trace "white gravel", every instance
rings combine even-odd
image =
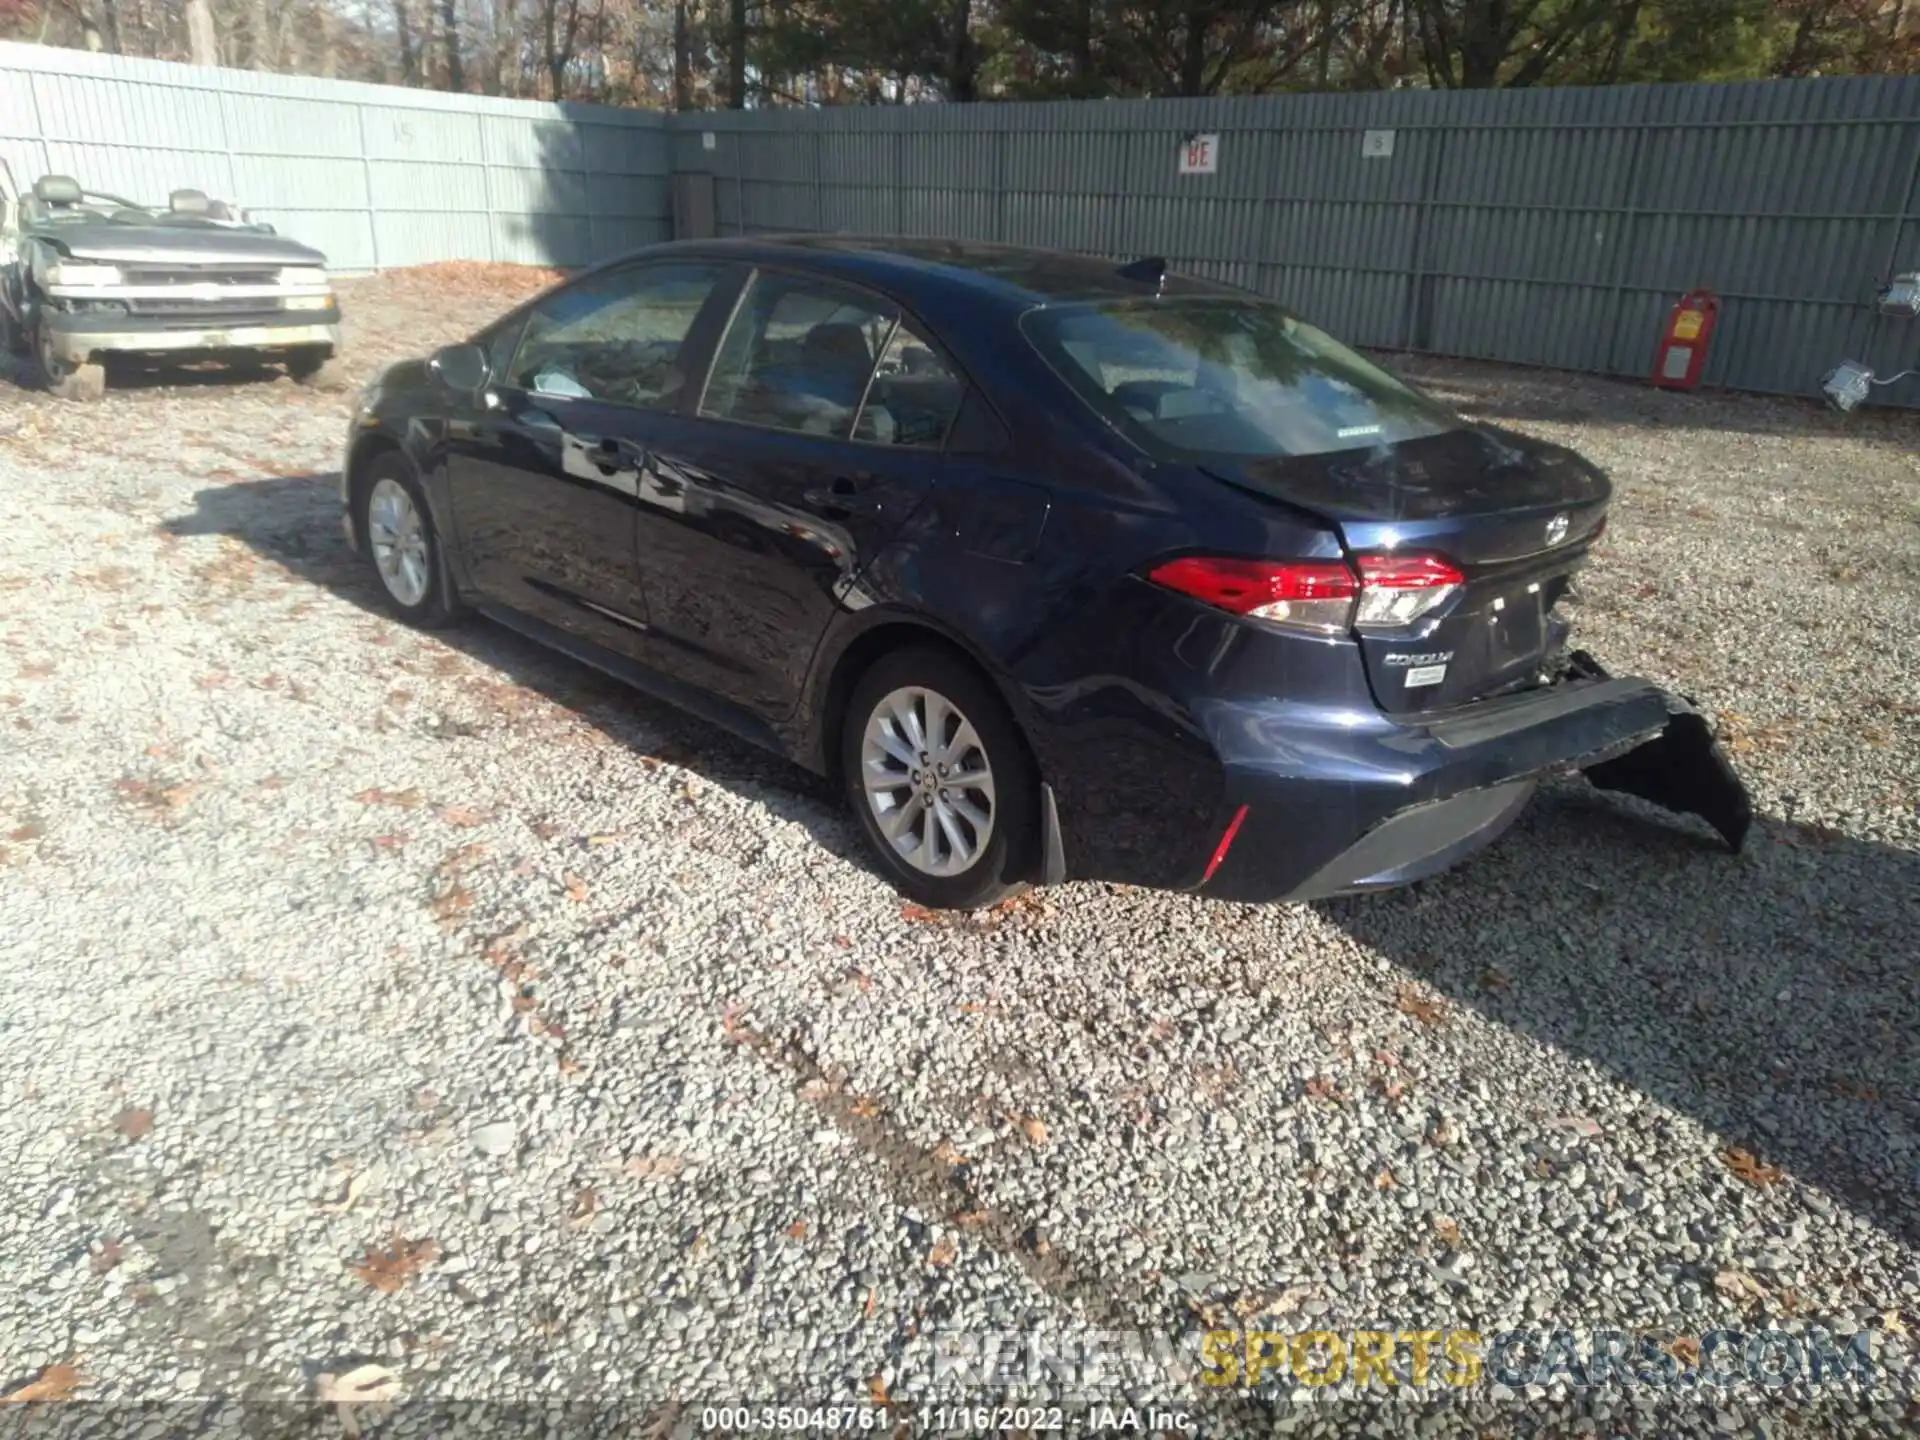
[[[1920,946],[1920,423],[1480,367],[1419,363],[1414,371],[1473,410],[1584,448],[1620,485],[1611,538],[1584,583],[1583,641],[1613,667],[1670,682],[1724,720],[1764,816],[1746,856],[1730,859],[1696,830],[1569,787],[1546,795],[1495,850],[1433,883],[1370,900],[1256,909],[1104,886],[1068,886],[965,921],[918,922],[859,860],[857,833],[806,775],[483,623],[431,638],[385,620],[339,534],[333,478],[347,401],[276,383],[140,385],[78,409],[0,381],[0,604],[0,1156],[0,1386],[70,1362],[94,1398],[312,1397],[316,1375],[377,1361],[415,1398],[622,1399],[643,1408],[739,1401],[995,1400],[932,1383],[935,1337],[1025,1328],[1190,1333],[1205,1316],[1263,1316],[1272,1330],[1607,1328],[1671,1338],[1727,1327],[1873,1329],[1884,1396],[1913,1396],[1920,1307]],[[497,296],[417,295],[393,281],[357,287],[358,367],[461,333]],[[1289,1415],[1259,1402],[1215,1423],[1230,1434]],[[1749,1184],[1725,1160],[1737,1147],[1780,1178]]]

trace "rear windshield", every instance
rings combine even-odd
[[[1459,417],[1278,306],[1251,299],[1159,299],[1039,308],[1022,316],[1022,330],[1054,369],[1104,417],[1143,448],[1167,458],[1302,456],[1384,446],[1465,428]]]

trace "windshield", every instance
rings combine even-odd
[[[1157,299],[1038,308],[1022,316],[1022,330],[1054,369],[1106,419],[1148,451],[1169,458],[1302,456],[1384,446],[1466,428],[1460,418],[1282,308],[1254,299]]]

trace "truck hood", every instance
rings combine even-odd
[[[31,233],[60,248],[75,259],[128,264],[325,266],[324,254],[285,236],[212,224],[133,224],[113,221],[58,224],[37,229]]]

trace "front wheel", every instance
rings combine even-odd
[[[55,353],[50,334],[42,323],[38,329],[36,356],[48,391],[58,399],[69,401],[90,402],[103,399],[106,388],[105,367],[96,361],[76,364],[60,359]]]
[[[288,374],[297,384],[324,391],[339,390],[346,387],[347,377],[331,346],[320,345],[301,348],[288,355],[285,362]]]
[[[402,621],[424,628],[438,628],[459,619],[464,612],[449,587],[440,547],[424,495],[408,461],[395,451],[375,457],[357,491],[356,527],[378,586],[388,605]]]
[[[1035,846],[1036,786],[1032,765],[1007,706],[981,672],[957,656],[939,649],[915,647],[883,656],[857,681],[846,709],[841,738],[841,768],[849,801],[878,860],[897,889],[914,901],[935,908],[967,910],[993,904],[1030,879]]]

